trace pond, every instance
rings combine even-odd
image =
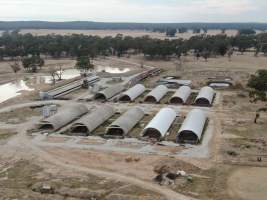
[[[1,85],[0,86],[0,103],[1,103],[7,100],[15,97],[21,95],[20,91],[31,91],[35,90],[30,88],[26,85],[25,81],[21,80],[19,81],[17,81]]]
[[[128,68],[109,67],[105,66],[102,66],[98,65],[100,66],[96,66],[95,71],[98,72],[104,72],[116,74],[120,74],[125,73],[130,71],[130,69]],[[64,80],[72,79],[77,77],[80,76],[80,71],[76,69],[66,69],[68,70],[63,70],[61,78]],[[52,83],[52,77],[50,76],[41,76],[39,81],[37,82],[48,83]]]
[[[116,74],[120,74],[125,73],[130,71],[130,69],[128,68],[122,68],[114,67],[102,66],[98,65],[100,66],[96,66],[96,71],[98,72],[102,72],[104,71],[108,73]]]

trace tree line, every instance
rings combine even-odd
[[[61,29],[84,30],[104,30],[111,29],[116,30],[116,29],[139,30],[147,30],[172,28],[179,29],[183,27],[187,29],[199,29],[205,27],[208,29],[248,29],[246,28],[261,30],[267,30],[267,23],[120,23],[104,22],[82,21],[59,22],[39,21],[0,21],[0,30],[5,30],[28,29]]]
[[[102,38],[97,36],[90,36],[79,34],[75,34],[67,36],[57,35],[35,36],[31,34],[20,34],[16,31],[11,32],[4,32],[0,38],[0,60],[6,58],[10,58],[12,59],[17,57],[24,58],[33,57],[32,60],[39,60],[35,57],[46,56],[50,56],[55,58],[68,57],[76,57],[87,56],[93,59],[95,57],[100,55],[107,56],[112,55],[121,56],[130,52],[135,53],[142,53],[149,58],[168,58],[172,56],[177,56],[178,58],[182,55],[187,55],[191,50],[198,57],[202,56],[206,59],[211,56],[223,56],[229,53],[234,48],[242,53],[251,48],[255,48],[255,55],[261,52],[267,54],[267,33],[255,34],[239,34],[236,36],[228,37],[227,35],[223,34],[213,36],[205,35],[206,34],[194,36],[189,39],[177,39],[171,40],[167,39],[163,40],[151,38],[147,36],[134,38],[129,36],[124,36],[119,34],[115,37],[106,37]]]

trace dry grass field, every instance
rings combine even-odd
[[[152,38],[165,39],[169,38],[170,39],[177,39],[179,38],[188,39],[193,36],[197,35],[199,34],[193,34],[192,30],[190,30],[186,33],[182,33],[182,34],[177,33],[176,37],[171,38],[167,37],[166,37],[165,33],[161,33],[142,30],[63,30],[43,29],[24,29],[26,30],[21,30],[21,33],[24,34],[30,33],[34,35],[41,35],[56,34],[63,35],[80,34],[97,36],[102,37],[110,36],[114,37],[118,34],[122,34],[126,36],[139,37],[141,37],[147,35],[151,37]],[[209,30],[207,35],[216,35],[221,33],[221,30]],[[237,30],[227,30],[226,33],[229,36],[233,36],[237,34]]]

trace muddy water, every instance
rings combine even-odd
[[[96,66],[95,68],[96,72],[101,72],[105,71],[106,72],[116,74],[120,74],[125,73],[130,71],[130,69],[128,68],[118,68],[114,67],[100,66]],[[67,69],[62,72],[62,74],[61,78],[64,80],[72,79],[77,77],[80,76],[80,71],[76,69]],[[42,76],[38,82],[43,83],[52,83],[52,77],[50,76]]]
[[[121,68],[113,67],[101,66],[97,66],[96,69],[97,72],[101,72],[103,71],[114,74],[119,74],[128,72],[131,70],[128,68]]]
[[[15,97],[20,95],[21,94],[20,91],[30,91],[35,90],[30,88],[25,84],[25,81],[21,80],[19,81],[17,81],[1,85],[0,86],[0,103],[1,103],[7,100]]]

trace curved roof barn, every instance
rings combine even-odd
[[[212,105],[213,99],[215,94],[214,90],[210,87],[206,86],[207,87],[203,87],[200,91],[197,97],[196,96],[195,104],[197,105],[201,105],[208,106]]]
[[[65,108],[61,111],[53,116],[49,117],[48,119],[42,120],[39,124],[39,129],[52,130],[57,130],[68,124],[73,121],[77,119],[88,112],[88,108],[84,105],[80,104],[76,105],[70,105],[70,106]]]
[[[145,92],[146,89],[144,85],[140,84],[138,84],[128,90],[122,94],[119,100],[122,101],[133,101],[138,97]]]
[[[160,139],[165,137],[169,129],[174,121],[176,117],[176,113],[173,109],[169,108],[163,108],[158,113],[149,123],[145,128],[143,131],[143,136],[146,137]]]
[[[170,104],[184,104],[188,101],[187,100],[191,94],[191,88],[187,86],[183,86],[179,88],[171,98],[169,101]]]
[[[144,112],[141,108],[137,107],[134,107],[126,112],[109,126],[106,130],[106,135],[109,136],[118,136],[122,137],[128,134],[134,127],[144,116]]]
[[[147,102],[153,103],[157,103],[167,94],[168,90],[168,88],[167,87],[163,85],[160,85],[158,86],[154,89],[146,96],[144,101]]]
[[[206,116],[205,112],[199,109],[193,109],[187,116],[182,125],[178,133],[177,138],[177,142],[184,142],[193,143],[197,143],[201,140],[203,131],[207,120],[207,116]]]
[[[108,100],[117,95],[124,90],[124,86],[120,84],[119,85],[115,85],[107,88],[102,91],[98,92],[95,96],[95,99],[106,100]]]
[[[105,105],[98,108],[87,115],[86,115],[72,125],[71,129],[71,133],[78,135],[87,136],[98,127],[106,121],[115,114],[115,110],[110,106]]]

